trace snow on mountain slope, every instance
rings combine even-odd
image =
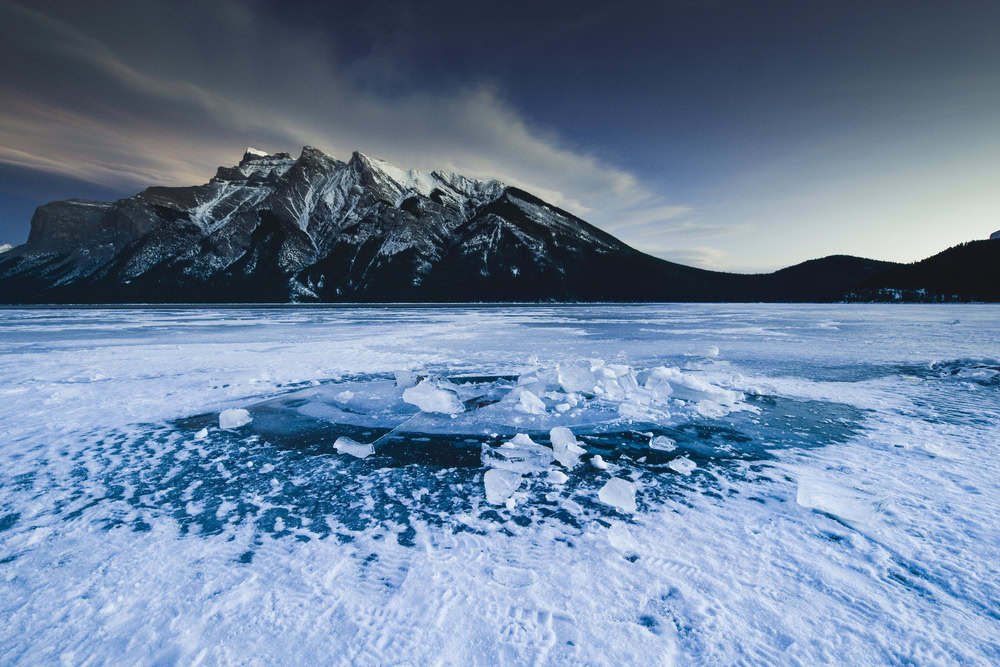
[[[427,244],[419,229],[407,229],[414,216],[388,211],[412,197],[446,202],[455,218],[501,192],[504,185],[494,182],[479,182],[452,175],[427,174],[402,170],[386,162],[357,153],[346,164],[307,145],[296,160],[286,153],[268,154],[250,147],[235,167],[220,167],[209,183],[199,186],[175,188],[153,187],[132,197],[113,203],[73,200],[45,205],[36,213],[29,242],[15,253],[25,257],[0,274],[17,275],[47,262],[72,266],[62,277],[128,284],[158,269],[177,268],[179,282],[210,279],[261,249],[254,248],[255,236],[267,219],[280,228],[287,222],[306,234],[308,243],[289,229],[278,233],[297,237],[297,249],[279,248],[284,272],[299,270],[341,241],[362,245],[374,237],[383,237],[383,254]],[[92,254],[101,261],[85,261],[77,255],[102,241],[106,251]],[[40,286],[50,286],[58,281],[36,274]],[[461,220],[453,219],[437,226],[454,228]]]
[[[18,250],[21,256],[32,256],[42,249],[59,253],[59,262],[72,265],[71,280],[62,284],[89,299],[93,292],[111,300],[202,299],[206,290],[219,299],[256,300],[251,292],[267,282],[281,301],[306,296],[338,299],[353,295],[392,299],[420,286],[438,263],[466,247],[465,258],[484,255],[479,275],[490,276],[489,262],[503,262],[511,246],[528,249],[532,262],[553,264],[548,252],[553,245],[608,251],[628,248],[579,220],[496,180],[475,180],[451,172],[406,170],[356,151],[346,163],[307,145],[296,159],[285,153],[268,154],[249,147],[236,167],[220,167],[208,184],[189,187],[154,187],[116,203],[56,202],[38,209],[29,243]],[[97,262],[80,262],[71,253],[97,238],[105,239],[106,250]],[[0,267],[0,280],[24,274],[16,264]],[[34,287],[42,293],[53,284],[40,276]]]

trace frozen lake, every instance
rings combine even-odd
[[[64,309],[0,310],[0,663],[135,664],[463,664],[998,663],[1000,647],[1000,306],[615,305],[611,306]]]

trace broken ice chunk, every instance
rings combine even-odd
[[[660,435],[652,437],[649,443],[650,448],[662,451],[672,451],[676,449],[676,445],[675,441],[665,436]]]
[[[374,446],[371,444],[359,443],[347,437],[342,436],[335,441],[334,446],[338,453],[351,455],[351,456],[362,459],[374,454]]]
[[[592,392],[596,380],[590,363],[584,363],[582,364],[574,364],[560,365],[557,367],[558,377],[558,382],[566,393],[583,392]]]
[[[553,451],[532,441],[526,434],[520,433],[508,442],[497,448],[484,444],[482,448],[481,459],[484,466],[514,471],[520,473],[540,472],[546,469],[551,463],[553,459]]]
[[[546,411],[545,403],[533,393],[524,387],[520,385],[510,392],[504,400],[507,401],[516,401],[514,408],[516,411],[532,415],[544,414]]]
[[[194,438],[197,440],[201,440],[207,437],[208,433],[207,428],[202,428],[195,434]]]
[[[720,388],[692,375],[683,373],[677,368],[656,367],[650,371],[645,385],[653,395],[654,399],[661,400],[671,394],[673,398],[696,402],[703,401],[710,401],[725,406],[733,406],[740,396],[737,392]]]
[[[666,403],[673,393],[673,387],[667,380],[661,377],[654,377],[650,372],[649,377],[645,382],[644,387],[649,393],[651,400],[662,403]]]
[[[697,465],[687,457],[679,457],[669,461],[668,466],[674,471],[684,475],[688,475],[696,469]]]
[[[563,484],[568,480],[568,476],[560,470],[553,469],[549,471],[547,478],[550,483],[557,484]]]
[[[396,385],[400,388],[406,388],[411,387],[417,384],[417,374],[411,370],[396,370],[394,373]]]
[[[567,403],[559,403],[554,406],[556,411],[560,413],[564,413],[570,410],[571,406]]]
[[[830,482],[809,478],[799,479],[796,501],[801,506],[826,513],[846,521],[860,523],[867,523],[875,516],[878,510],[878,505],[872,497],[860,491]]]
[[[618,367],[609,365],[598,369],[593,373],[597,382],[594,387],[594,392],[614,401],[621,401],[625,396],[625,390],[619,383]]]
[[[500,505],[505,503],[521,485],[522,481],[521,475],[514,471],[493,468],[487,471],[484,476],[484,483],[487,502],[494,505]]]
[[[620,375],[617,379],[622,388],[629,394],[639,389],[639,385],[636,379],[635,373],[631,372],[630,368],[628,373]]]
[[[581,445],[581,444],[574,436],[570,429],[565,427],[557,427],[550,430],[550,435],[554,459],[567,468],[572,468],[580,462],[580,457],[587,452]]]
[[[219,424],[221,429],[232,429],[240,427],[251,422],[252,418],[246,409],[238,408],[231,408],[220,413],[219,418]]]
[[[424,380],[417,385],[404,390],[402,397],[404,402],[415,405],[423,412],[433,412],[445,414],[456,414],[464,411],[464,407],[455,392],[439,383],[428,380]]]
[[[608,465],[603,459],[600,455],[595,455],[590,459],[590,463],[595,469],[602,470],[606,470],[608,467]]]
[[[599,499],[604,503],[615,507],[623,512],[632,513],[636,511],[637,507],[635,498],[636,490],[635,485],[631,482],[620,478],[614,477],[607,482],[600,490],[598,494]]]
[[[334,400],[341,403],[346,403],[350,401],[354,397],[354,393],[348,390],[344,390],[334,396]]]
[[[557,380],[557,374],[555,369],[539,369],[535,373],[528,375],[523,375],[518,378],[517,385],[537,396],[542,396],[552,392],[559,387]]]
[[[514,409],[527,414],[544,414],[546,408],[543,401],[528,390],[523,390],[520,395],[518,404]]]

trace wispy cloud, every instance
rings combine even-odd
[[[671,250],[665,249],[660,253],[663,258],[679,263],[712,270],[722,270],[732,265],[734,258],[724,251],[715,248],[703,246],[680,250]]]
[[[0,2],[0,59],[29,63],[25,70],[0,75],[0,162],[125,189],[155,184],[180,185],[205,182],[218,164],[233,164],[245,145],[293,152],[307,143],[344,158],[357,148],[409,168],[453,170],[470,176],[496,178],[520,187],[608,229],[636,247],[660,254],[679,238],[698,234],[691,208],[666,202],[635,175],[577,147],[567,146],[553,130],[532,126],[494,87],[484,83],[436,94],[412,92],[389,97],[367,90],[346,73],[346,66],[333,60],[322,34],[282,34],[283,28],[260,20],[243,4],[222,2],[198,5],[199,31],[190,30],[190,19],[172,3],[156,1],[129,5],[106,4],[78,8],[76,16],[58,18],[27,6]],[[129,32],[107,28],[105,12],[128,11]]]
[[[689,215],[693,212],[690,207],[673,205],[656,205],[629,212],[625,212],[619,217],[618,226],[623,229],[635,226],[641,226],[652,223],[658,223]]]
[[[676,222],[662,221],[656,224],[646,224],[632,234],[637,238],[644,239],[656,238],[683,239],[705,239],[718,238],[747,233],[755,230],[753,225],[744,223],[731,225],[702,223],[696,220],[685,220]]]

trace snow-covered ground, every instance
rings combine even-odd
[[[0,664],[465,664],[998,663],[1000,650],[1000,308],[994,306],[887,306],[660,305],[654,306],[77,310],[0,310]]]

